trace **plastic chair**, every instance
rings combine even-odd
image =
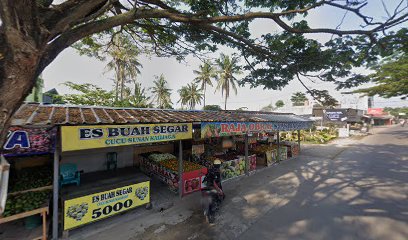
[[[60,186],[61,187],[68,184],[75,183],[78,187],[80,184],[80,173],[77,169],[77,168],[76,164],[69,163],[67,164],[61,164],[60,167],[60,178],[59,182]]]
[[[106,161],[107,166],[107,170],[112,170],[110,169],[116,170],[117,168],[117,152],[108,152],[107,155],[107,163]]]

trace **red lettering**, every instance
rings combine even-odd
[[[237,123],[236,132],[241,132],[241,126],[242,124],[241,123]]]
[[[241,126],[241,132],[245,133],[246,131],[247,133],[247,126],[244,122]]]
[[[231,123],[230,126],[230,131],[232,132],[236,132],[236,128],[234,123]]]
[[[229,127],[228,129],[228,124],[221,124],[221,132],[225,132],[226,133],[230,132]]]

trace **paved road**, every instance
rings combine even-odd
[[[328,146],[318,146],[305,149],[298,159],[283,162],[277,166],[259,172],[255,175],[226,184],[227,199],[215,226],[209,226],[204,223],[197,202],[197,196],[186,201],[188,208],[193,212],[187,220],[173,224],[167,223],[152,225],[143,234],[132,237],[135,239],[258,239],[272,239],[276,240],[295,239],[310,240],[327,239],[343,240],[354,239],[371,239],[404,240],[408,239],[408,129],[397,127],[375,130],[379,132],[347,146],[342,141]],[[176,214],[177,209],[170,209],[168,214]]]
[[[299,182],[296,187],[296,192],[285,205],[272,209],[241,235],[239,239],[293,239],[399,239],[404,240],[408,239],[408,128],[395,127],[365,138],[363,141],[348,148],[340,150],[335,156],[326,157],[309,160],[305,166],[297,167],[294,173]]]

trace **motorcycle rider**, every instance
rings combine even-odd
[[[221,161],[218,159],[216,159],[208,170],[208,172],[204,180],[206,183],[206,187],[202,189],[203,198],[202,199],[202,204],[204,211],[204,215],[206,216],[209,223],[213,223],[214,221],[215,212],[217,212],[221,203],[225,199],[225,195],[222,189],[221,178],[221,170],[220,172],[221,165]],[[208,199],[210,196],[211,200]]]
[[[207,187],[212,187],[216,189],[219,195],[224,196],[223,198],[225,197],[222,189],[221,176],[221,162],[219,159],[215,159],[217,160],[214,160],[213,165],[211,168],[209,168],[206,178],[207,182]]]

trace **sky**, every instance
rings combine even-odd
[[[67,48],[43,72],[45,90],[56,88],[60,94],[72,93],[70,89],[61,84],[68,81],[76,83],[93,83],[109,91],[113,86],[113,72],[107,72],[105,67],[106,63],[95,59],[79,55],[73,48]],[[195,77],[192,70],[197,70],[202,61],[191,56],[187,57],[185,62],[179,62],[174,58],[160,58],[152,56],[141,56],[140,61],[143,67],[137,80],[146,88],[150,88],[155,77],[163,73],[172,91],[172,99],[174,108],[179,108],[181,104],[177,104],[179,97],[177,90],[191,82]],[[247,86],[238,88],[238,95],[231,94],[227,104],[227,109],[234,109],[245,107],[249,110],[258,110],[269,104],[273,104],[278,100],[283,100],[286,105],[290,104],[290,96],[296,91],[307,92],[298,81],[292,80],[290,84],[281,90],[268,90],[261,87],[251,89]],[[321,10],[312,12],[308,15],[307,19],[311,27],[335,27],[340,23],[345,13],[326,6]],[[357,96],[342,95],[341,92],[335,90],[335,86],[331,83],[321,81],[314,83],[304,78],[307,87],[323,90],[328,90],[331,95],[344,104],[353,104],[360,103]],[[274,23],[268,20],[256,20],[251,25],[252,35],[257,36],[270,32],[276,32],[281,30]],[[375,16],[380,20],[384,19],[386,15],[380,0],[370,0],[365,12]],[[397,98],[386,99],[375,97],[374,101],[375,107],[395,106],[393,107],[408,106],[408,101]],[[206,104],[225,106],[220,92],[215,92],[215,87],[208,87],[206,94]],[[342,29],[351,28],[359,24],[358,19],[353,17],[351,13],[347,13],[342,24]],[[322,41],[329,39],[332,35],[324,34],[309,35],[306,36]],[[387,5],[390,11],[399,0],[387,0]],[[233,50],[222,48],[223,53],[231,54]],[[364,69],[359,69],[358,72],[368,72]],[[212,56],[218,57],[219,51]],[[195,109],[202,109],[201,104]]]

